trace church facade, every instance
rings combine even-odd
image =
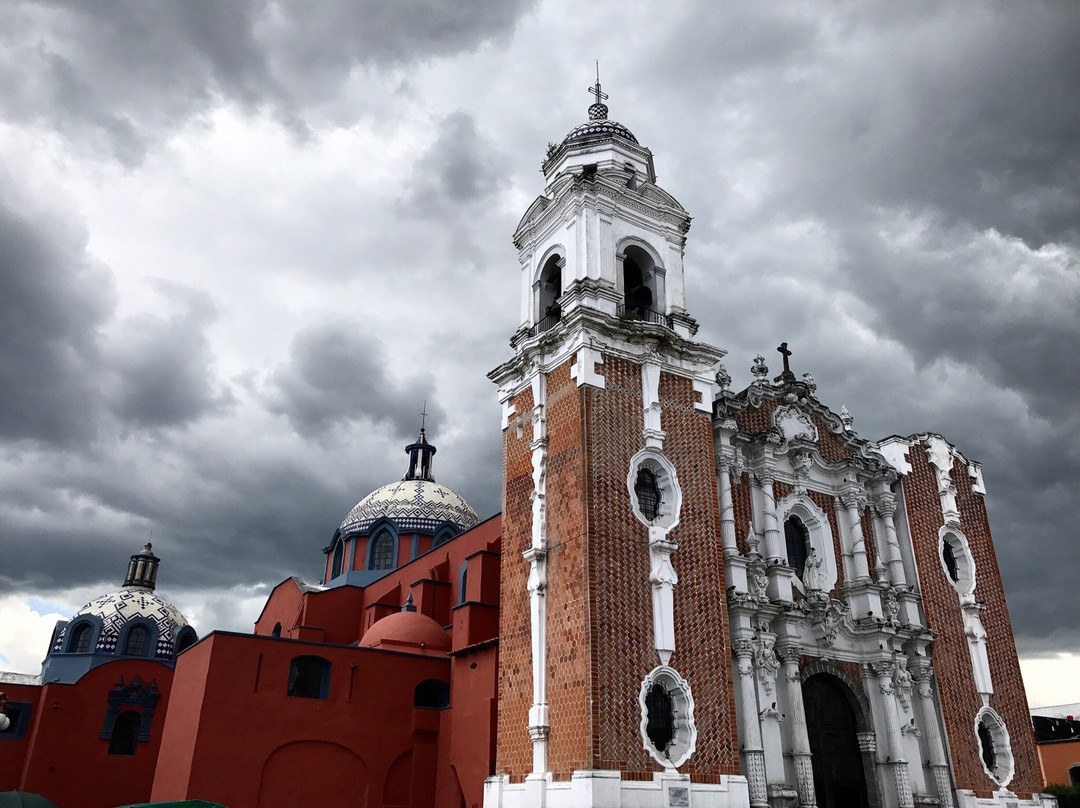
[[[502,401],[503,512],[484,521],[432,472],[435,449],[423,433],[409,446],[406,476],[363,497],[332,535],[319,586],[288,577],[272,593],[251,635],[216,631],[198,639],[182,615],[154,594],[158,560],[148,548],[132,557],[124,587],[58,626],[40,676],[0,675],[0,789],[37,790],[64,808],[104,808],[141,800],[203,798],[237,808],[320,806],[699,808],[889,808],[1047,805],[986,511],[981,467],[934,432],[871,442],[855,433],[851,415],[825,406],[809,373],[794,374],[785,342],[777,375],[757,356],[749,388],[733,391],[721,348],[701,342],[687,304],[683,257],[691,217],[656,181],[652,152],[609,116],[598,82],[588,120],[551,147],[543,165],[546,185],[513,234],[520,258],[520,326],[511,339],[512,357],[489,374]]]

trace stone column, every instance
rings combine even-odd
[[[546,589],[547,581],[546,560],[547,556],[546,537],[546,473],[548,440],[546,430],[545,404],[546,396],[546,378],[537,371],[532,380],[534,405],[533,416],[533,440],[531,444],[534,488],[532,496],[533,506],[532,543],[523,556],[531,564],[527,585],[530,601],[531,637],[533,688],[533,704],[530,709],[528,730],[533,744],[533,777],[546,774],[549,730],[549,708],[546,699]]]
[[[743,739],[741,752],[748,782],[750,803],[751,808],[768,808],[767,785],[764,752],[757,708],[755,673],[753,660],[754,646],[750,639],[734,640],[733,649],[736,659],[737,684],[740,697],[738,703]]]
[[[901,553],[895,527],[894,518],[896,507],[896,496],[890,493],[881,493],[875,500],[874,507],[884,526],[885,538],[885,544],[888,549],[888,559],[887,564],[891,583],[895,586],[905,586],[907,582]]]
[[[905,754],[900,720],[894,693],[894,683],[895,663],[890,660],[871,663],[870,668],[878,683],[882,705],[886,721],[886,730],[889,754],[889,767],[892,771],[896,789],[898,794],[898,804],[900,808],[914,808],[914,803],[908,767]]]
[[[804,808],[816,808],[816,795],[813,775],[812,760],[801,688],[801,678],[798,665],[800,650],[797,645],[785,645],[780,652],[783,662],[785,687],[791,725],[791,751],[796,773],[796,785],[799,795],[799,807]]]
[[[786,563],[786,553],[780,533],[776,511],[776,506],[773,488],[774,478],[771,469],[764,469],[757,472],[756,476],[762,493],[766,558],[769,566]]]
[[[841,503],[847,513],[847,521],[852,541],[852,552],[855,576],[856,580],[864,580],[870,577],[861,522],[860,512],[865,498],[864,494],[855,487],[848,487],[841,495]]]
[[[933,697],[933,687],[932,683],[933,671],[931,661],[923,656],[909,660],[908,667],[914,681],[917,695],[917,714],[925,739],[930,766],[939,799],[943,808],[955,808],[955,799],[947,756],[942,739],[937,710]]]
[[[731,476],[731,470],[733,463],[733,457],[727,451],[722,451],[716,457],[716,465],[718,476],[718,490],[720,506],[720,518],[722,550],[724,558],[738,554],[736,538]]]

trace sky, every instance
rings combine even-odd
[[[0,4],[0,669],[36,672],[54,622],[122,582],[128,556],[150,540],[162,561],[158,587],[199,629],[249,630],[270,587],[292,574],[317,582],[333,530],[366,492],[400,477],[426,401],[437,478],[465,496],[482,518],[500,510],[501,448],[496,392],[485,373],[510,356],[508,339],[518,326],[518,263],[510,234],[543,183],[539,168],[547,147],[584,120],[597,59],[611,114],[654,152],[659,183],[694,216],[685,254],[689,313],[701,322],[699,338],[724,348],[736,389],[748,383],[755,354],[778,366],[777,344],[788,341],[793,371],[813,373],[823,403],[848,407],[863,438],[937,431],[983,465],[992,527],[1031,704],[1080,702],[1080,544],[1075,513],[1080,465],[1080,6],[1074,2],[663,2],[524,0],[266,3],[20,2]]]

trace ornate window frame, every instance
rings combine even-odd
[[[976,715],[973,727],[975,737],[976,747],[980,750],[979,759],[985,773],[1003,789],[1012,781],[1015,771],[1015,762],[1011,747],[1011,742],[1007,727],[1000,715],[990,707],[983,707]],[[979,736],[979,726],[984,726],[988,731],[992,740],[995,763],[992,768],[987,767],[982,755],[982,742]]]
[[[970,551],[967,538],[957,526],[946,524],[939,530],[938,557],[943,574],[950,585],[962,596],[973,596],[976,585],[976,568],[973,557]],[[945,561],[944,549],[947,542],[950,546],[957,568],[958,580],[954,580],[949,572]]]
[[[674,465],[666,457],[661,450],[654,447],[646,447],[633,456],[630,462],[629,472],[627,476],[627,487],[633,512],[638,521],[648,528],[662,528],[666,534],[678,524],[683,499]],[[655,475],[657,485],[660,491],[660,501],[656,518],[650,520],[641,511],[635,487],[639,471],[643,466]]]
[[[823,561],[825,587],[821,590],[827,593],[835,587],[838,579],[838,566],[835,554],[834,541],[828,517],[809,497],[804,494],[793,492],[777,503],[777,519],[782,526],[790,516],[796,516],[807,530],[810,546]],[[805,595],[807,590],[800,576],[792,576],[793,587]]]
[[[662,664],[649,672],[643,680],[638,696],[641,718],[639,729],[645,751],[658,763],[666,768],[677,768],[685,763],[694,753],[696,748],[697,732],[694,716],[694,702],[689,684],[671,667]],[[664,688],[672,703],[673,711],[674,735],[667,748],[667,756],[658,751],[649,736],[647,731],[649,717],[646,699],[653,686],[657,684]]]

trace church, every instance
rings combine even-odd
[[[423,430],[407,450],[404,476],[362,497],[321,549],[326,571],[319,585],[287,577],[271,593],[250,634],[212,631],[201,637],[157,591],[159,560],[150,544],[130,557],[120,590],[102,596],[56,627],[40,675],[0,673],[0,788],[39,792],[63,808],[108,808],[129,803],[200,798],[235,808],[390,806],[457,808],[951,808],[1048,806],[987,515],[981,466],[935,432],[868,440],[854,432],[852,415],[823,403],[810,372],[794,373],[787,343],[778,346],[779,373],[756,356],[749,388],[733,391],[723,349],[697,340],[682,263],[691,216],[656,181],[652,152],[610,116],[598,81],[587,120],[550,147],[542,165],[545,185],[512,234],[520,259],[519,323],[507,361],[489,373],[502,405],[503,511],[484,520],[434,473],[436,448]]]

